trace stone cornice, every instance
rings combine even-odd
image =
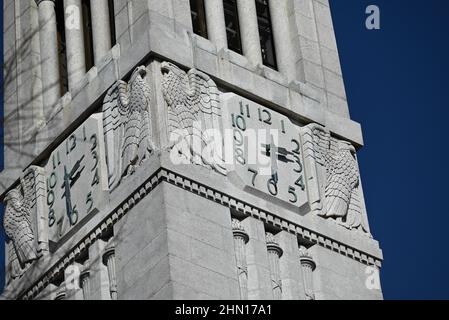
[[[160,167],[139,187],[111,212],[94,228],[66,254],[49,268],[46,273],[42,276],[31,286],[22,291],[17,297],[20,299],[33,299],[61,272],[87,250],[93,243],[99,239],[118,221],[146,196],[150,194],[157,186],[163,183],[167,183],[222,205],[242,215],[254,217],[273,227],[289,232],[309,242],[331,250],[366,265],[373,265],[380,267],[382,261],[378,258],[369,255],[363,252],[296,224],[290,222],[275,215],[275,214],[259,208],[200,183],[163,167]]]

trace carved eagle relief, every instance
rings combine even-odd
[[[318,125],[307,126],[312,133],[315,156],[315,161],[325,169],[324,197],[324,201],[322,209],[319,215],[325,218],[331,218],[335,219],[346,228],[359,230],[369,234],[368,228],[363,217],[362,208],[359,197],[360,176],[356,158],[356,150],[350,143],[333,138],[326,129]]]
[[[107,157],[109,181],[109,187],[112,190],[119,185],[122,179],[134,173],[135,169],[148,159],[155,149],[153,142],[150,111],[151,99],[151,88],[145,80],[146,72],[146,68],[142,66],[135,69],[128,83],[124,81],[118,81],[109,89],[103,103],[103,120]]]
[[[11,278],[17,278],[23,274],[26,264],[30,263],[38,258],[38,251],[35,240],[35,234],[32,225],[31,220],[34,192],[32,187],[34,182],[29,179],[21,178],[19,186],[9,192],[4,199],[6,206],[3,222],[4,229],[10,243],[8,253],[8,258],[11,270],[10,271]]]
[[[169,147],[173,148],[175,143],[184,142],[188,147],[188,154],[184,151],[178,150],[187,159],[192,163],[205,166],[213,169],[222,174],[226,174],[221,149],[223,141],[221,138],[221,112],[219,91],[213,80],[207,75],[193,68],[187,73],[171,63],[165,62],[161,64],[162,80],[162,91],[167,106],[169,138],[173,144]],[[195,147],[195,141],[199,141],[199,148]]]

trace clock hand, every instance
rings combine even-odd
[[[83,155],[75,164],[71,171],[69,175],[72,182],[71,183],[72,186],[76,181],[79,177],[79,176],[84,169],[84,167],[80,170],[82,171],[78,171],[80,167],[81,163],[85,156]],[[74,179],[75,181],[73,181]],[[75,174],[76,172],[76,175]],[[76,177],[76,180],[75,178]]]
[[[274,141],[273,135],[271,135],[270,150],[270,157],[272,173],[272,177],[276,184],[278,181],[278,166],[277,157],[278,149]]]
[[[70,183],[70,176],[68,173],[67,167],[64,164],[64,182],[62,186],[64,188],[64,192],[61,198],[65,198],[64,197],[66,198],[65,204],[66,202],[66,212],[69,219],[69,221],[70,221],[73,209],[72,206],[71,200]]]
[[[78,171],[77,171],[75,175],[70,178],[70,186],[72,187],[79,178],[81,175],[81,174],[85,168],[85,166],[84,166]]]
[[[79,170],[81,163],[84,158],[84,154],[75,164],[69,174],[67,168],[64,164],[64,182],[62,186],[64,192],[61,198],[66,198],[66,212],[70,222],[70,224],[74,225],[72,218],[75,213],[75,207],[72,206],[71,197],[71,188],[75,182],[79,179],[82,171],[84,170],[85,166],[84,166]]]

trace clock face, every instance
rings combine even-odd
[[[228,166],[230,179],[251,193],[280,202],[295,210],[304,206],[308,203],[308,199],[306,189],[300,132],[300,128],[292,123],[286,116],[264,107],[244,98],[231,94],[225,94],[223,98],[223,126],[226,144],[232,138],[233,163]],[[230,148],[225,148],[228,153]]]
[[[87,217],[97,212],[104,199],[107,182],[105,172],[106,166],[104,158],[104,148],[101,116],[93,115],[65,140],[60,145],[51,155],[45,168],[47,176],[47,193],[49,240],[54,243],[58,242],[71,230],[85,221]]]

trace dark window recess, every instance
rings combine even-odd
[[[190,0],[190,4],[192,21],[193,29],[194,33],[205,38],[208,38],[207,29],[206,18],[205,13],[204,0]]]
[[[58,60],[59,68],[60,84],[59,82],[61,96],[68,92],[68,81],[67,58],[66,46],[65,29],[65,17],[64,10],[63,1],[56,1],[55,4],[57,30]]]
[[[94,66],[95,62],[94,61],[93,40],[91,11],[90,0],[82,0],[82,17],[83,25],[84,39],[85,57],[86,71],[90,70]]]
[[[115,19],[114,0],[109,0],[109,21],[110,25],[111,41],[111,47],[113,47],[116,43],[116,38]]]
[[[277,66],[273,35],[272,29],[271,20],[269,9],[268,0],[256,0],[256,6],[260,39],[262,55],[263,63],[265,65],[276,70],[277,70]]]
[[[238,12],[236,0],[224,0],[223,5],[224,3],[224,11],[226,28],[228,47],[229,49],[238,53],[243,54],[241,39]]]

